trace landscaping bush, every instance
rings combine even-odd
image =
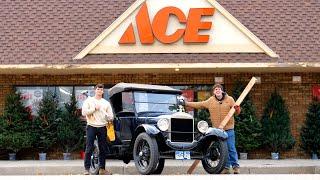
[[[235,116],[235,122],[236,142],[236,146],[238,151],[240,152],[249,153],[248,152],[258,148],[262,145],[262,129],[261,124],[256,115],[255,108],[252,102],[250,96],[250,92],[246,97],[241,104],[241,112],[240,114]],[[235,100],[238,99],[241,94],[245,88],[245,85],[243,84],[239,81],[237,81],[234,88],[232,93]]]
[[[82,148],[84,141],[84,137],[85,133],[84,128],[85,124],[86,123],[81,121],[79,112],[77,109],[77,102],[76,100],[74,90],[72,94],[71,100],[70,102],[65,104],[65,107],[59,119],[59,122],[57,130],[57,136],[58,142],[61,146],[64,152],[69,153],[77,149]]]
[[[264,110],[261,122],[262,122],[263,135],[264,141],[264,145],[268,148],[273,152],[279,153],[281,151],[288,150],[294,147],[295,141],[291,133],[290,128],[290,119],[288,110],[283,99],[277,91],[275,90],[271,95],[270,99],[268,101]]]
[[[311,155],[311,154],[315,154],[320,155],[320,101],[319,101],[315,99],[310,104],[308,108],[308,111],[306,115],[306,120],[305,120],[300,133],[301,143],[300,147],[307,153]]]
[[[5,105],[2,117],[0,117],[0,149],[4,149],[10,152],[16,153],[23,149],[32,147],[32,145],[35,141],[35,135],[30,131],[32,128],[32,120],[31,115],[29,109],[25,108],[22,102],[21,95],[20,93],[16,93],[13,91],[6,96]]]
[[[51,92],[46,92],[43,98],[39,104],[39,107],[33,125],[34,132],[36,135],[36,142],[35,140],[34,147],[40,152],[45,152],[53,146],[57,141],[57,133],[58,119],[59,115],[61,112],[58,108],[58,102],[55,97]]]

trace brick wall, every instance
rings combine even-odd
[[[0,75],[0,110],[3,111],[5,95],[8,94],[14,85],[92,85],[98,83],[110,84],[111,85],[121,82],[145,83],[152,84],[171,84],[175,85],[194,84],[213,84],[215,75],[224,77],[226,90],[230,95],[234,83],[237,79],[248,82],[252,76],[261,76],[261,84],[256,84],[252,90],[251,94],[253,101],[256,106],[258,118],[260,118],[265,104],[269,98],[272,91],[276,88],[284,99],[288,107],[290,113],[292,133],[297,141],[299,140],[299,129],[305,119],[305,115],[307,111],[308,104],[311,102],[312,96],[311,90],[312,86],[320,83],[320,73],[264,73],[260,74],[246,73],[241,73],[225,74],[221,73],[191,74],[174,73],[172,74],[98,74],[60,75]],[[307,155],[300,151],[297,143],[294,149],[287,152],[281,153],[282,157],[294,157],[298,158],[307,157]],[[270,158],[268,151],[262,149],[251,154],[250,156],[256,158]],[[302,78],[302,83],[292,83],[292,75],[300,75]]]

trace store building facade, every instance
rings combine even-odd
[[[304,121],[308,105],[314,96],[320,96],[320,21],[320,4],[317,0],[288,2],[284,0],[277,1],[239,0],[162,0],[121,0],[117,1],[83,1],[75,3],[67,2],[3,2],[6,4],[0,7],[0,17],[3,27],[0,31],[1,42],[0,49],[0,109],[4,109],[5,97],[14,87],[22,93],[27,105],[36,109],[36,103],[42,98],[43,92],[49,90],[55,93],[62,104],[68,100],[74,87],[80,106],[85,97],[80,93],[86,90],[91,91],[95,83],[104,83],[107,89],[119,82],[125,82],[167,85],[184,90],[185,95],[192,101],[202,100],[209,96],[211,86],[217,82],[223,84],[226,90],[230,94],[237,80],[247,83],[253,76],[258,77],[259,81],[250,92],[259,118],[271,93],[277,89],[286,102],[290,113],[292,134],[299,142],[299,129]],[[306,157],[297,144],[294,149],[284,154],[284,157]],[[265,151],[256,152],[255,157],[268,157]]]

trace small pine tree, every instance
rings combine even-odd
[[[59,121],[57,132],[57,136],[59,144],[61,145],[64,151],[68,153],[73,151],[81,147],[84,142],[84,133],[85,135],[84,126],[84,122],[82,122],[80,118],[80,114],[77,108],[77,101],[75,97],[75,93],[73,89],[72,97],[70,102],[65,104],[65,108],[61,114]]]
[[[262,120],[263,133],[264,143],[272,152],[279,152],[282,150],[286,150],[290,149],[294,146],[295,142],[290,130],[290,119],[288,110],[283,99],[276,90],[271,94],[271,96],[267,103],[263,113]]]
[[[17,153],[19,150],[32,147],[32,145],[35,139],[33,134],[28,131],[32,128],[32,119],[30,119],[31,115],[29,109],[25,108],[22,102],[21,95],[20,93],[16,93],[13,91],[6,96],[5,105],[3,115],[0,119],[0,149],[6,149],[13,152]]]
[[[31,125],[32,119],[30,119],[30,113],[26,107],[25,108],[22,102],[21,95],[19,92],[15,93],[14,91],[7,95],[5,102],[5,106],[3,114],[3,117],[6,122],[8,130],[19,131],[23,131],[27,129],[32,126]]]
[[[261,133],[262,135],[262,129],[260,121],[258,121],[255,111],[255,109],[250,97],[250,94],[248,94],[241,104],[241,112],[240,114],[235,116],[235,123],[236,141],[237,149],[241,152],[248,152],[255,149],[259,148],[261,146],[262,142]],[[238,99],[245,87],[240,81],[236,81],[235,86],[232,93],[234,98]]]
[[[318,155],[320,155],[320,101],[314,100],[309,104],[308,111],[306,115],[306,119],[301,129],[300,135],[301,139],[301,143],[300,147],[307,153],[310,154],[314,153]]]
[[[34,122],[34,128],[36,136],[36,141],[33,146],[41,152],[45,152],[55,144],[57,140],[56,131],[57,133],[57,128],[58,118],[60,111],[58,108],[58,102],[54,95],[50,92],[46,92],[42,100],[40,101],[38,110]]]

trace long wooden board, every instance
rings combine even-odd
[[[253,77],[251,79],[244,90],[243,91],[235,103],[235,105],[240,105],[244,99],[250,91],[256,82],[257,80],[257,78]],[[232,107],[221,123],[220,126],[224,127],[228,122],[233,115],[234,115],[235,111],[234,107]],[[197,165],[199,164],[200,160],[195,160],[188,170],[187,173],[188,174],[192,174]]]
[[[250,91],[255,83],[256,83],[257,79],[254,77],[252,77],[250,81],[247,85],[246,87],[241,94],[235,103],[235,105],[240,105],[244,99]],[[235,111],[235,109],[233,106],[228,113],[220,124],[220,126],[225,127],[225,126],[233,115],[234,115]]]

